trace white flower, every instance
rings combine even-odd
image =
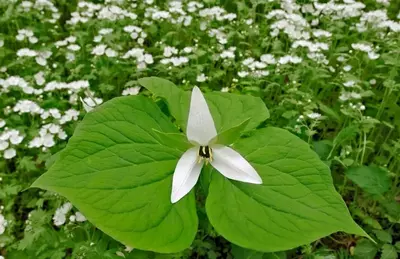
[[[194,146],[186,151],[179,160],[175,169],[172,186],[171,201],[174,204],[187,194],[194,186],[198,180],[202,168],[204,164],[210,162],[212,166],[227,178],[248,183],[261,184],[262,180],[254,168],[250,165],[248,161],[237,152],[230,148],[219,144],[215,144],[217,133],[214,122],[206,101],[199,88],[194,86],[192,93],[186,133],[188,139]]]
[[[376,83],[376,79],[372,79],[368,82],[372,85],[375,85]],[[1,129],[1,125],[0,127]]]
[[[16,150],[13,148],[8,148],[10,149],[6,149],[4,152],[3,157],[6,159],[11,159],[16,156]]]
[[[67,47],[67,48],[72,51],[77,51],[81,49],[82,48],[78,45],[76,44],[72,44]]]
[[[0,128],[4,127],[6,124],[6,122],[2,119],[0,119]]]
[[[72,204],[68,202],[64,204],[59,208],[57,209],[53,217],[53,221],[55,226],[59,226],[63,225],[66,221],[66,214],[71,210],[72,206]]]
[[[346,87],[353,87],[355,84],[355,82],[351,80],[349,81],[348,81],[342,84]]]
[[[352,66],[350,65],[346,65],[348,66],[343,67],[343,70],[347,72],[351,70],[352,68]]]
[[[166,57],[171,57],[173,54],[177,54],[178,53],[178,49],[177,49],[173,47],[167,46],[164,49],[164,53],[162,54]]]
[[[5,231],[5,227],[6,227],[8,222],[7,221],[1,213],[0,216],[0,235],[4,233]],[[0,258],[1,259],[1,256]]]
[[[122,94],[123,96],[130,95],[137,95],[139,92],[141,88],[140,86],[137,86],[129,88],[123,90]]]
[[[317,113],[314,112],[314,113],[307,114],[308,117],[312,119],[319,119],[321,116],[321,114]]]
[[[238,74],[238,76],[244,78],[242,77],[246,77],[249,73],[245,71],[239,71]]]
[[[95,98],[87,97],[83,99],[81,97],[80,99],[86,112],[88,112],[95,108],[95,107],[103,102],[103,100],[99,98]]]
[[[262,56],[261,54],[260,60],[265,63],[268,64],[275,64],[276,62],[276,61],[273,55],[269,54],[263,54]]]
[[[99,56],[104,55],[104,54],[106,50],[107,46],[103,44],[99,44],[101,45],[98,45],[94,48],[93,49],[91,53],[94,55],[95,55]]]
[[[196,79],[197,82],[204,82],[208,79],[207,78],[204,74],[203,72],[202,74],[198,75]]]
[[[5,140],[0,140],[0,151],[2,151],[8,148],[9,144],[9,142]]]
[[[37,55],[36,51],[28,49],[29,48],[22,48],[17,51],[17,55],[18,57],[22,57],[26,56],[29,57],[33,57]]]
[[[76,212],[75,215],[76,221],[78,222],[82,222],[86,221],[86,217],[81,213],[80,212]]]
[[[109,57],[116,57],[118,54],[116,51],[110,48],[107,48],[105,52],[106,56]]]
[[[41,71],[39,72],[34,75],[34,78],[36,82],[36,84],[40,86],[44,84],[45,82],[44,73]]]
[[[368,51],[368,55],[369,59],[374,60],[378,59],[378,58],[381,56],[373,51],[369,52]]]

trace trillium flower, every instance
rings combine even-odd
[[[262,180],[256,171],[244,157],[231,148],[217,143],[217,131],[211,114],[206,101],[199,88],[194,86],[192,93],[186,133],[188,141],[195,146],[186,151],[179,160],[174,172],[172,185],[171,202],[175,203],[187,194],[195,185],[198,180],[203,165],[209,163],[219,172],[227,178],[248,183],[261,184]]]

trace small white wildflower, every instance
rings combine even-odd
[[[17,51],[17,56],[20,57],[35,57],[37,55],[36,51],[31,50],[27,48],[22,48]]]
[[[71,222],[75,222],[76,220],[76,216],[75,215],[71,215],[69,218],[69,219]]]
[[[380,55],[372,51],[367,53],[369,54],[368,55],[369,59],[374,60],[378,59],[380,56]]]
[[[0,235],[4,233],[5,231],[5,229],[8,223],[7,221],[1,213],[0,215]]]
[[[104,54],[106,50],[107,46],[103,44],[99,44],[101,45],[96,45],[98,46],[94,47],[91,53],[94,55],[95,55],[99,56],[104,55]]]
[[[202,74],[198,75],[196,79],[197,82],[204,82],[208,79],[207,78],[204,74],[203,72]]]
[[[348,81],[342,84],[346,87],[353,87],[355,84],[355,82],[351,80],[349,81]]]
[[[372,85],[375,85],[376,83],[376,79],[372,79],[368,82]]]
[[[249,73],[245,71],[239,71],[238,74],[238,76],[242,78],[247,76]]]
[[[63,225],[66,221],[66,215],[72,208],[72,204],[68,202],[67,202],[57,209],[53,217],[53,221],[55,226],[59,226]]]
[[[193,50],[193,48],[191,47],[186,47],[183,49],[183,53],[184,52],[188,54],[192,52]]]
[[[0,140],[0,151],[2,151],[8,148],[9,146],[9,142],[5,140]]]
[[[170,57],[175,54],[178,54],[178,50],[176,48],[168,46],[167,45],[164,49],[163,55],[166,57]]]
[[[1,119],[0,120],[0,128],[4,127],[6,124],[5,120]]]
[[[34,78],[36,82],[36,84],[40,86],[44,84],[45,82],[44,73],[41,71],[39,72],[34,75]]]
[[[223,87],[221,90],[221,92],[228,92],[229,91],[229,87]]]
[[[13,148],[8,148],[10,149],[6,149],[4,152],[3,157],[6,159],[11,159],[16,156],[16,150]]]
[[[144,58],[144,62],[148,64],[152,64],[154,63],[153,56],[150,54],[145,54],[143,58]]]
[[[123,96],[130,95],[137,95],[139,92],[141,88],[140,86],[137,86],[129,88],[123,90],[122,94]]]
[[[105,52],[106,56],[109,57],[116,57],[118,54],[116,51],[110,48],[107,48]]]
[[[265,63],[268,64],[276,64],[276,61],[273,55],[269,54],[263,54],[262,56],[261,54],[260,60]]]
[[[83,222],[87,220],[85,216],[80,212],[76,212],[75,215],[77,223],[78,222]]]
[[[93,41],[97,43],[100,42],[101,42],[102,38],[102,36],[100,35],[96,36],[95,36],[93,40]]]
[[[78,51],[82,48],[78,45],[76,44],[72,44],[67,47],[69,50],[76,52],[74,51]]]
[[[345,65],[347,66],[343,67],[343,70],[347,72],[349,72],[352,68],[352,66],[350,65]]]
[[[319,119],[321,116],[321,114],[317,113],[314,112],[314,113],[307,114],[307,118],[308,117],[312,119]]]

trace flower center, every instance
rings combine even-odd
[[[199,158],[198,162],[199,161],[200,163],[203,159],[206,161],[206,165],[209,162],[211,162],[213,158],[212,153],[212,149],[208,146],[200,146],[198,154]]]

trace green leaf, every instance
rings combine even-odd
[[[239,139],[241,134],[244,130],[248,124],[250,119],[247,119],[238,125],[230,129],[226,130],[221,133],[213,140],[211,142],[215,141],[217,143],[223,145],[229,145],[235,142]]]
[[[211,112],[218,132],[222,132],[238,125],[249,118],[251,118],[245,130],[247,131],[256,128],[262,122],[269,118],[269,112],[262,100],[259,98],[247,95],[238,95],[229,93],[213,92],[204,94]],[[188,117],[190,98],[190,92],[181,90],[171,82],[167,80],[155,77],[145,77],[137,81],[155,95],[165,99],[171,114],[175,118],[178,125],[185,129]]]
[[[313,142],[314,151],[317,153],[321,160],[327,160],[329,156],[330,152],[332,148],[332,142],[328,140],[319,140],[321,141],[317,141]]]
[[[172,176],[177,162],[182,153],[178,148],[160,142],[157,133],[151,129],[168,133],[178,133],[177,129],[155,104],[147,98],[140,96],[130,96],[112,99],[86,115],[75,131],[67,146],[60,154],[57,160],[46,173],[36,180],[33,186],[57,192],[68,199],[97,227],[115,239],[126,245],[139,249],[160,252],[176,252],[187,248],[192,242],[196,234],[198,222],[193,191],[179,202],[171,205],[170,199],[172,180]]]
[[[342,129],[337,135],[333,142],[333,145],[336,146],[341,144],[346,141],[355,137],[359,131],[358,126],[356,125],[351,125],[347,127]]]
[[[374,166],[362,166],[358,167],[354,167],[349,169],[345,172],[346,176],[350,179],[365,191],[371,194],[380,194],[384,193],[388,191],[391,185],[391,181],[386,171],[378,167]]]
[[[392,238],[391,234],[390,234],[387,232],[383,230],[373,230],[374,233],[377,238],[381,241],[387,243],[392,243]]]
[[[263,259],[263,253],[261,252],[256,251],[240,247],[241,246],[232,245],[231,253],[234,259]]]
[[[189,149],[189,148],[193,146],[187,140],[186,136],[180,133],[167,133],[161,132],[155,129],[153,129],[157,136],[159,141],[163,143],[163,145],[174,147],[184,152]]]
[[[377,254],[378,249],[375,244],[370,241],[366,239],[362,239],[361,241],[357,242],[357,244],[354,250],[354,258],[357,259],[374,259],[376,254]]]
[[[263,255],[263,259],[285,259],[287,258],[286,253],[287,252],[281,251],[280,252],[266,253]]]
[[[395,247],[389,244],[384,244],[382,248],[382,252],[381,259],[396,259],[398,258],[398,254]]]
[[[325,105],[321,102],[318,102],[318,105],[321,111],[322,111],[326,114],[333,119],[334,119],[339,122],[341,121],[341,119],[339,115],[332,109],[329,107]]]
[[[213,173],[206,204],[206,210],[211,223],[220,234],[233,243],[240,246],[258,251],[271,252],[291,249],[301,245],[306,244],[335,232],[342,231],[364,236],[368,236],[352,219],[344,202],[335,190],[329,169],[308,146],[305,142],[285,130],[272,127],[258,130],[249,138],[241,139],[233,145],[234,149],[244,156],[255,168],[263,180],[263,185],[257,185],[244,183],[227,179],[217,172]]]

